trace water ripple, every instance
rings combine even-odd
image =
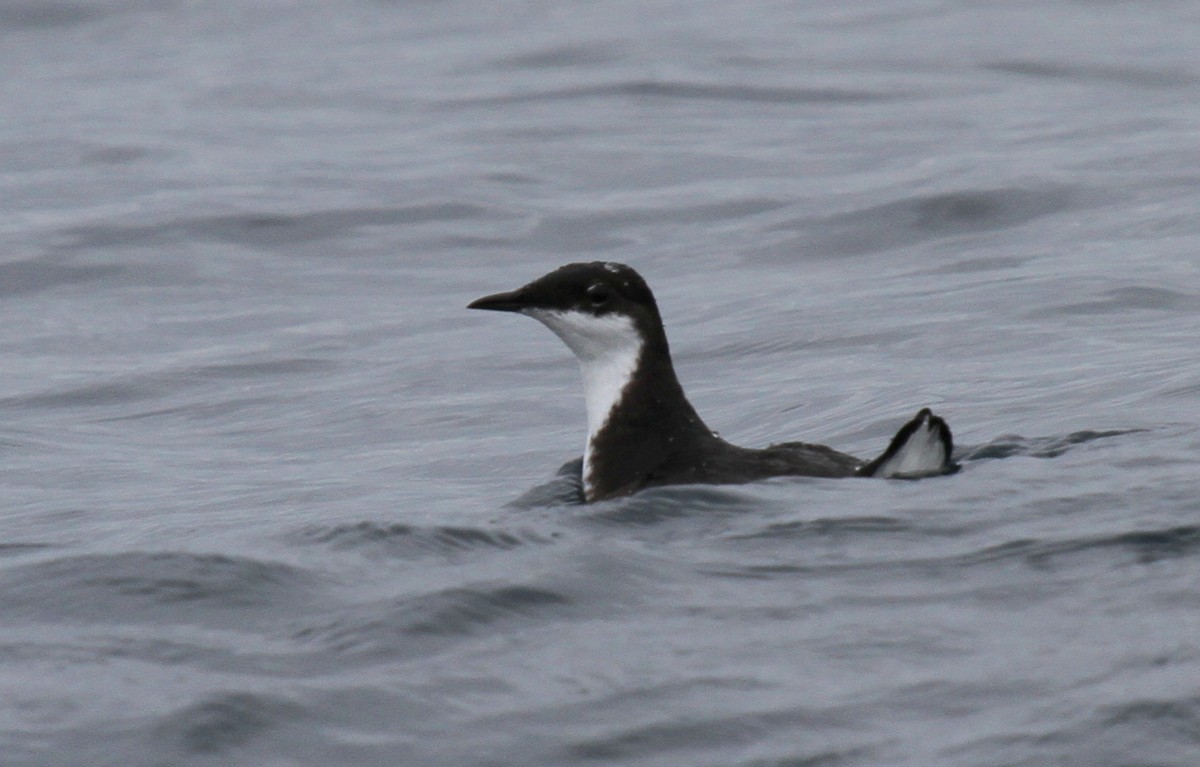
[[[674,81],[636,80],[617,83],[542,90],[519,94],[470,98],[458,98],[446,105],[454,108],[501,104],[510,105],[531,102],[549,102],[620,97],[671,100],[704,100],[796,105],[801,104],[855,104],[887,101],[905,98],[908,94],[839,88],[770,87],[737,84],[698,83]]]
[[[6,262],[0,265],[0,297],[6,297],[40,292],[61,286],[101,280],[121,275],[127,271],[126,267],[117,265],[95,265],[77,266],[61,263],[45,258]]]
[[[774,539],[791,539],[798,540],[867,533],[891,534],[908,532],[914,529],[912,523],[901,519],[886,517],[846,517],[844,518],[827,518],[771,524],[763,529],[752,532],[728,536],[732,540]]]
[[[588,520],[595,523],[624,527],[640,527],[656,525],[669,520],[697,516],[711,517],[714,513],[741,513],[762,508],[763,502],[751,494],[738,490],[736,486],[682,485],[649,488],[631,496],[598,504],[587,516]]]
[[[547,482],[536,486],[527,491],[517,498],[505,505],[514,509],[529,509],[569,505],[584,505],[582,478],[582,457],[565,462],[557,471],[554,478]]]
[[[301,533],[304,538],[342,550],[367,551],[381,551],[391,556],[406,558],[417,556],[454,554],[482,549],[506,550],[533,543],[546,543],[546,538],[527,532],[516,533],[503,530],[448,526],[423,527],[401,524],[382,525],[367,520],[359,523],[310,528]]]
[[[0,399],[0,407],[46,409],[106,407],[159,399],[205,382],[240,381],[258,378],[287,378],[326,371],[334,367],[333,363],[317,358],[299,356],[236,362],[202,364],[126,377],[121,380],[99,381],[69,388],[15,395]],[[241,397],[216,403],[210,401],[179,407],[122,415],[108,420],[121,420],[182,412],[192,408],[211,410],[246,401]]]
[[[1010,60],[982,64],[983,69],[1004,73],[1051,80],[1058,79],[1097,84],[1114,84],[1139,88],[1171,88],[1194,87],[1200,80],[1195,74],[1184,70],[1157,70],[1114,65],[1092,64],[1077,64],[1040,60]]]
[[[744,712],[729,716],[713,716],[653,722],[617,731],[603,737],[579,742],[568,746],[569,753],[576,758],[609,762],[641,759],[671,755],[683,763],[691,761],[686,755],[690,753],[695,757],[707,751],[727,748],[732,744],[760,742],[766,733],[778,731],[791,731],[807,722],[827,728],[831,725],[829,714],[800,709],[762,712]],[[829,751],[818,747],[815,751],[786,763],[800,765],[835,765],[850,756],[850,752]]]
[[[985,444],[956,451],[956,458],[963,461],[1006,458],[1014,456],[1027,456],[1041,458],[1054,458],[1075,447],[1092,441],[1146,431],[1142,429],[1125,429],[1123,430],[1082,430],[1065,435],[1034,438],[1026,438],[1016,435],[999,437]]]
[[[119,615],[122,621],[162,620],[166,618],[183,623],[202,621],[220,611],[247,613],[297,602],[305,597],[316,579],[311,572],[283,563],[223,555],[174,552],[127,552],[113,555],[88,554],[64,557],[8,568],[0,573],[0,605],[6,613],[34,614],[50,620],[108,621]]]
[[[573,45],[571,46],[551,47],[502,59],[495,63],[501,68],[519,70],[537,70],[565,68],[603,64],[616,60],[619,55],[606,46],[596,45]]]
[[[82,25],[107,15],[98,8],[87,4],[62,2],[17,2],[0,5],[0,31],[11,29],[30,29],[45,30]]]
[[[984,232],[1013,227],[1078,206],[1082,190],[1063,186],[1051,187],[972,189],[929,195],[920,195],[816,220],[806,218],[773,226],[776,231],[798,230],[805,232],[805,241],[773,247],[762,254],[795,257],[797,253],[854,256],[906,246],[928,240],[964,234]]]
[[[1200,296],[1153,286],[1126,286],[1103,291],[1104,298],[1095,300],[1047,307],[1029,312],[1029,316],[1037,318],[1052,318],[1060,316],[1106,314],[1124,312],[1132,309],[1157,311],[1188,310],[1193,311],[1200,306]]]
[[[484,218],[495,215],[495,211],[478,205],[453,202],[437,202],[390,208],[339,209],[296,214],[259,213],[255,212],[184,219],[166,223],[137,226],[102,224],[72,227],[64,232],[74,240],[69,249],[85,249],[123,247],[195,239],[217,240],[257,247],[285,247],[307,242],[345,237],[353,230],[364,227],[398,227],[434,222]]]
[[[1136,564],[1149,564],[1163,560],[1191,556],[1200,552],[1200,526],[1181,526],[1156,530],[1140,530],[1055,541],[1025,539],[1012,541],[985,549],[958,559],[958,564],[969,565],[1015,559],[1023,561],[1036,568],[1049,569],[1059,560],[1096,551],[1114,551],[1131,556]]]
[[[527,622],[533,625],[543,624],[548,619],[566,614],[572,608],[573,600],[564,594],[536,586],[506,585],[451,588],[404,598],[388,603],[374,602],[360,605],[334,620],[300,630],[293,635],[295,639],[307,642],[315,641],[338,653],[360,655],[386,655],[437,652],[445,649],[447,639],[474,636],[485,630],[494,631],[499,623]]]
[[[302,707],[278,697],[246,693],[228,693],[217,695],[190,705],[169,715],[154,727],[151,735],[171,750],[193,755],[215,756],[227,752],[245,744],[266,731],[282,724],[293,725],[304,718],[305,711]]]

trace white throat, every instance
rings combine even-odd
[[[592,444],[595,437],[605,426],[615,405],[635,372],[643,344],[640,333],[628,316],[616,314],[598,316],[576,311],[555,311],[533,308],[524,312],[543,323],[564,341],[578,359],[582,375],[588,422],[588,435],[584,453],[583,475],[585,490],[590,495]]]

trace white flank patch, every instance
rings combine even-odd
[[[614,406],[633,375],[642,346],[642,340],[632,321],[627,316],[616,314],[598,316],[576,311],[555,311],[540,309],[532,309],[523,312],[542,322],[564,341],[578,359],[582,374],[588,423],[588,435],[584,453],[583,476],[586,490],[591,491],[588,481],[591,470],[591,447],[593,438],[604,427]]]
[[[914,478],[942,472],[945,466],[945,449],[937,430],[931,426],[928,419],[923,419],[920,425],[893,456],[881,466],[875,476],[887,478]]]

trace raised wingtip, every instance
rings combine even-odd
[[[928,408],[923,408],[896,433],[884,453],[868,464],[859,472],[861,476],[910,479],[954,473],[960,468],[953,460],[953,436],[947,423]]]

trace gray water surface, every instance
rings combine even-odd
[[[405,765],[1018,766],[1195,765],[1200,748],[1200,216],[1200,12],[1188,2],[590,3],[337,2],[0,3],[0,413],[0,765]],[[663,488],[591,507],[568,502],[571,483],[554,472],[581,451],[585,419],[575,361],[553,335],[526,319],[465,311],[471,298],[515,287],[565,262],[600,259],[632,263],[656,290],[683,383],[708,424],[736,443],[817,440],[868,458],[922,405],[950,420],[966,463],[960,475],[917,482],[781,479],[744,486]]]

